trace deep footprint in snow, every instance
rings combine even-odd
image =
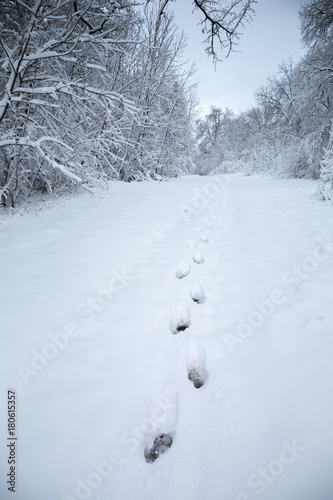
[[[191,269],[191,267],[189,263],[185,262],[180,262],[178,265],[178,269],[176,273],[175,274],[178,279],[181,279],[185,277],[190,273]]]
[[[205,295],[203,290],[200,284],[195,282],[195,283],[192,284],[191,293],[191,297],[193,301],[199,304],[202,304],[205,300]]]
[[[197,340],[192,339],[189,341],[188,352],[188,359],[187,364],[188,378],[193,384],[196,389],[201,388],[205,383],[207,377],[204,360],[205,356],[204,349],[204,345]]]
[[[206,222],[206,226],[207,228],[211,228],[212,226],[213,225],[209,222]]]
[[[193,257],[193,261],[198,264],[202,264],[204,262],[204,258],[201,252],[200,251],[196,251]]]
[[[177,306],[174,311],[172,315],[172,318],[170,324],[170,329],[173,334],[177,334],[178,333],[186,330],[190,325],[190,319],[188,310],[182,306]]]
[[[171,329],[171,331],[175,334],[179,333],[180,332],[185,331],[190,326],[190,322],[189,320],[187,321],[181,320],[176,326],[172,326]]]
[[[165,453],[172,445],[175,438],[175,429],[177,421],[178,411],[178,388],[173,386],[168,386],[163,389],[155,389],[147,419],[147,421],[153,422],[146,427],[142,425],[143,435],[143,445],[142,449],[146,462],[150,463],[154,462],[160,455]]]
[[[171,434],[165,434],[163,433],[156,437],[153,444],[151,448],[145,448],[144,453],[145,459],[147,463],[153,463],[160,455],[165,453],[172,445],[173,441]]]
[[[197,370],[193,369],[192,369],[188,371],[188,378],[193,384],[196,389],[197,389],[201,388],[204,384],[204,382],[201,377]]]
[[[189,326],[189,324],[183,323],[182,323],[178,325],[176,329],[177,332],[180,333],[178,332],[185,331]],[[175,330],[174,333],[176,333]]]
[[[200,236],[200,240],[206,243],[209,241],[207,237],[208,236],[202,235]]]

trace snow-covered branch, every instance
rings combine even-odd
[[[22,138],[6,139],[0,140],[0,147],[13,146],[22,146],[31,148],[35,149],[42,158],[44,160],[53,168],[59,171],[66,177],[81,184],[82,179],[78,176],[69,171],[63,164],[59,163],[53,159],[47,154],[43,150],[41,146],[45,142],[50,142],[61,146],[69,151],[73,150],[69,146],[59,139],[52,137],[44,136],[46,137],[42,137],[36,141],[33,141],[27,137]]]

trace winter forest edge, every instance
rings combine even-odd
[[[276,72],[255,92],[256,106],[236,115],[232,110],[214,107],[204,119],[198,119],[194,67],[189,68],[182,56],[187,39],[175,24],[170,0],[146,1],[144,5],[126,0],[112,1],[102,0],[88,1],[2,0],[0,12],[0,205],[6,209],[21,205],[35,193],[67,193],[106,188],[109,180],[131,181],[156,180],[188,174],[206,175],[241,172],[247,175],[259,173],[288,178],[305,178],[318,179],[318,198],[333,201],[333,94],[333,6],[331,0],[315,0],[302,7],[299,13],[302,41],[307,50],[306,54],[296,65],[291,59],[282,62]],[[192,5],[202,13],[202,29],[207,36],[205,50],[215,63],[232,52],[234,42],[255,13],[255,0],[232,1],[228,10],[219,2],[194,0]]]

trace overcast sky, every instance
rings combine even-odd
[[[212,105],[223,108],[229,107],[237,112],[242,111],[255,104],[253,96],[254,91],[261,85],[265,83],[266,78],[277,71],[278,64],[291,56],[296,63],[304,53],[300,40],[298,12],[302,3],[308,2],[299,0],[259,0],[255,7],[255,15],[252,23],[245,26],[237,48],[240,52],[233,53],[221,63],[217,63],[216,72],[212,60],[207,56],[202,43],[204,36],[198,23],[200,19],[199,13],[192,14],[192,0],[177,0],[170,5],[176,16],[176,24],[188,34],[188,46],[184,55],[195,62],[198,70],[195,78],[198,83],[198,93],[203,110],[203,114],[207,114]]]

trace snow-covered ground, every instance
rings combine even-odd
[[[186,177],[159,183],[116,184],[103,198],[94,198],[87,194],[58,202],[51,208],[1,218],[0,287],[2,344],[1,351],[1,499],[34,500],[256,500],[331,500],[333,496],[333,306],[333,206],[312,199],[315,182],[236,176],[227,177]],[[8,464],[6,398],[8,387],[17,393],[16,494],[7,491]],[[165,445],[157,460],[146,463],[158,437]]]

